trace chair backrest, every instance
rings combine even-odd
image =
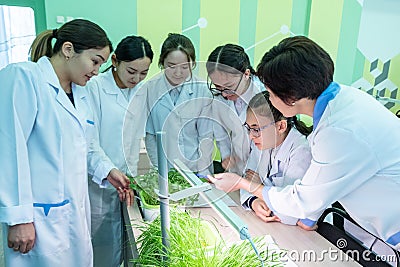
[[[361,227],[343,210],[336,208],[327,208],[317,222],[318,227],[317,232],[334,245],[363,266],[379,267],[382,266],[400,266],[400,259],[399,252],[397,251],[381,239]],[[335,226],[325,219],[330,214],[343,218],[344,223],[343,228]]]

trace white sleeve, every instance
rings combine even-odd
[[[156,135],[150,133],[146,133],[145,141],[146,151],[151,163],[154,167],[157,167],[158,165],[157,148]]]
[[[11,64],[0,71],[0,114],[2,114],[0,121],[0,168],[1,172],[0,179],[0,221],[10,225],[33,222],[33,201],[31,188],[30,163],[27,143],[35,123],[36,116],[38,111],[37,102],[37,98],[35,90],[38,86],[35,82],[36,78],[34,73],[23,69],[16,64]]]
[[[102,112],[102,108],[101,101],[99,95],[99,86],[93,81],[84,89],[87,90],[90,103],[91,109],[93,113],[94,121],[94,125],[95,131],[89,143],[88,154],[88,172],[91,177],[92,175],[92,180],[96,183],[101,187],[107,187],[108,183],[105,179],[108,175],[111,170],[116,167],[111,160],[106,154],[101,147],[99,139],[100,130],[101,126],[99,124],[101,120]]]
[[[197,119],[197,126],[199,142],[199,155],[200,157],[197,163],[197,168],[200,174],[206,175],[213,173],[212,155],[214,150],[214,146],[213,137],[214,139],[213,130],[213,121],[209,118],[211,118],[211,104],[210,106],[211,98],[204,98],[202,101],[203,108],[200,117],[202,118]]]
[[[230,156],[231,154],[231,139],[229,135],[222,125],[214,121],[212,124],[213,128],[214,135],[216,142],[216,144],[220,152],[222,160]]]
[[[269,207],[274,211],[287,215],[299,218],[317,220],[323,211],[332,203],[343,197],[362,185],[367,180],[371,178],[379,169],[378,161],[376,159],[374,152],[370,146],[351,132],[342,129],[334,128],[320,129],[313,141],[312,154],[313,157],[309,168],[301,181],[297,180],[294,185],[290,185],[283,188],[273,187],[265,187],[263,191],[263,196]]]

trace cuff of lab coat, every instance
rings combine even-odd
[[[0,210],[0,221],[9,225],[13,225],[33,222],[33,209],[34,209],[32,204],[29,204],[25,205],[9,207],[1,207]]]
[[[264,201],[267,205],[270,210],[275,213],[275,209],[274,211],[270,201],[268,193],[268,191],[273,187],[271,186],[264,185],[262,192],[263,199]]]
[[[248,208],[247,201],[248,199],[253,196],[252,194],[245,190],[241,189],[240,190],[240,202],[243,208],[247,210],[251,210],[249,206]]]
[[[98,184],[102,188],[108,187],[109,183],[107,179],[106,179],[110,171],[114,168],[116,168],[114,165],[107,162],[107,163],[100,164],[96,169],[94,174],[92,178],[93,181]]]
[[[315,225],[316,223],[316,221],[309,219],[300,219],[301,222],[305,225],[309,227],[311,227]]]
[[[298,220],[300,219],[297,218],[288,216],[280,214],[274,214],[278,216],[281,221],[281,223],[288,225],[296,225]]]
[[[230,156],[231,152],[230,146],[230,142],[225,140],[221,141],[217,141],[217,146],[220,152],[221,158],[223,160],[229,156]]]

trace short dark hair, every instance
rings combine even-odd
[[[316,43],[310,39],[304,36],[296,36],[284,39],[277,45],[265,53],[261,61],[257,67],[257,74],[261,81],[278,97],[287,104],[291,103],[302,98],[315,99],[328,87],[333,80],[334,64],[328,53]]]

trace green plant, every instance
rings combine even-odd
[[[154,189],[158,189],[158,173],[157,169],[151,169],[148,173],[134,177],[130,177],[131,181],[131,188],[137,191],[141,192],[140,195],[145,204],[152,205],[159,205],[159,198]],[[168,179],[169,193],[171,194],[187,188],[191,186],[182,175],[175,169],[171,169],[168,173]],[[183,199],[175,203],[171,201],[171,204],[184,205],[189,201],[189,205],[193,203],[198,200],[199,196],[197,193],[197,195],[191,196],[187,199]]]
[[[159,216],[153,222],[143,224],[136,226],[142,231],[137,240],[139,251],[139,257],[131,261],[137,266],[174,266],[178,267],[183,266],[199,267],[206,266],[210,267],[231,266],[249,267],[260,266],[260,262],[248,241],[245,241],[231,246],[227,246],[216,229],[211,230],[200,218],[195,218],[186,213],[171,209],[170,213],[171,219],[171,223],[169,235],[170,246],[166,253],[163,249]],[[270,256],[267,250],[263,250],[260,255],[263,257],[265,266],[284,266],[278,259]],[[262,238],[257,238],[254,240],[257,247],[261,247],[262,243]],[[169,260],[165,262],[161,259],[164,257]],[[213,237],[209,237],[212,232],[215,233]]]

